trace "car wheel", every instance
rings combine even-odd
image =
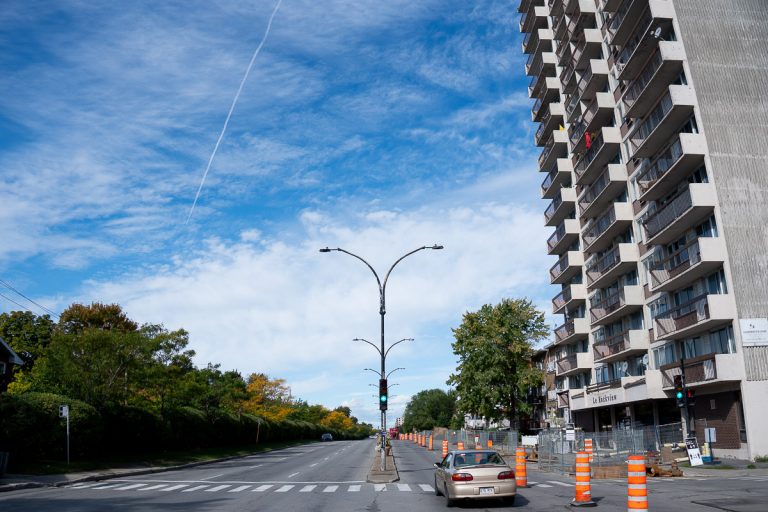
[[[450,498],[450,496],[448,491],[447,484],[446,484],[444,488],[444,495],[446,499],[446,507],[452,507],[454,504],[454,500]]]
[[[442,493],[439,488],[436,477],[435,476],[434,483],[435,495],[438,496],[442,496]]]

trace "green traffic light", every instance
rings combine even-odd
[[[683,393],[680,391],[679,391],[676,393],[676,397],[678,400],[683,398]]]
[[[381,395],[380,397],[380,401],[383,403],[387,401],[387,396],[385,395]]]

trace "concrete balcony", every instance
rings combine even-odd
[[[584,246],[583,249],[585,253],[594,253],[602,251],[606,249],[612,245],[615,238],[630,228],[634,219],[631,203],[625,203],[617,202],[608,207],[600,216],[593,221],[587,223],[584,227],[582,238]]]
[[[526,75],[531,76],[542,74],[543,71],[549,76],[555,76],[555,71],[554,67],[557,62],[553,49],[553,45],[551,40],[544,39],[538,49],[533,53],[529,54],[525,67]]]
[[[535,135],[535,142],[537,146],[544,146],[546,141],[551,137],[552,132],[556,130],[561,126],[564,125],[564,107],[562,103],[550,103],[546,112]]]
[[[564,288],[557,296],[552,299],[553,313],[556,314],[562,314],[566,309],[570,310],[579,304],[584,303],[587,298],[587,291],[585,286],[581,284],[573,284]]]
[[[704,164],[704,158],[708,150],[704,134],[686,133],[680,133],[672,142],[659,153],[653,157],[643,161],[639,170],[637,181],[640,194],[639,200],[646,202],[658,200],[667,196],[675,190],[678,184],[699,167]]]
[[[582,186],[590,184],[598,177],[603,168],[617,157],[621,143],[621,136],[619,127],[605,127],[601,129],[595,138],[590,137],[590,147],[579,157],[574,166],[574,170],[576,177],[576,183]]]
[[[594,0],[578,0],[575,7],[570,13],[570,19],[568,23],[567,30],[570,38],[575,38],[582,30],[595,27],[596,23],[596,5]],[[566,7],[566,12],[569,12]]]
[[[569,390],[559,390],[557,394],[558,404],[558,408],[568,408],[570,405],[569,394]]]
[[[550,270],[550,279],[552,284],[563,284],[569,282],[572,278],[581,273],[584,265],[583,253],[580,251],[567,251]]]
[[[544,84],[532,110],[532,120],[535,122],[540,122],[543,118],[548,106],[553,102],[558,101],[560,96],[560,81],[555,77],[546,77]]]
[[[649,334],[647,330],[628,330],[616,335],[593,342],[593,358],[595,362],[606,363],[624,359],[629,356],[638,354],[647,353],[649,346]]]
[[[622,4],[623,0],[599,0],[599,6],[602,11],[606,12],[610,12],[612,13],[617,11]]]
[[[571,161],[565,158],[561,158],[556,161],[556,165],[551,168],[546,177],[542,183],[542,198],[547,199],[552,199],[565,184],[570,184],[573,171],[573,166]]]
[[[586,370],[590,370],[593,363],[592,356],[588,351],[583,353],[575,353],[560,359],[556,361],[557,367],[556,376],[565,376],[574,374]]]
[[[656,49],[660,39],[667,39],[672,27],[674,12],[671,3],[667,1],[663,4],[653,4],[662,7],[650,7],[637,24],[635,31],[616,58],[616,65],[619,80],[627,80],[635,78],[642,69],[644,64]]]
[[[620,6],[618,10],[607,21],[609,37],[608,41],[610,45],[622,48],[630,39],[638,23],[643,17],[645,9],[647,9],[650,2],[656,3],[656,0],[625,0]],[[667,0],[661,0],[665,4]]]
[[[717,237],[713,238],[697,238],[682,248],[660,261],[655,262],[650,265],[651,285],[650,289],[653,293],[670,291],[683,288],[721,268],[724,264],[727,254],[724,238]]]
[[[587,140],[587,133],[590,133],[590,144],[592,135],[600,129],[613,121],[614,111],[616,104],[614,99],[611,93],[597,93],[593,99],[579,110],[582,113],[580,121],[578,118],[569,128],[569,135],[572,147],[571,151],[574,153],[582,153],[586,150]]]
[[[539,169],[542,170],[550,169],[555,164],[557,159],[566,157],[568,153],[568,140],[567,133],[563,130],[553,130],[538,159]]]
[[[590,185],[584,189],[578,199],[579,211],[579,217],[583,220],[597,216],[599,212],[603,210],[613,203],[615,198],[627,190],[627,180],[628,178],[626,166],[622,164],[609,164],[604,172]]]
[[[579,111],[575,108],[579,102],[590,103],[598,92],[603,91],[608,81],[609,74],[607,61],[602,59],[594,59],[589,61],[589,65],[579,77],[578,81],[569,100],[566,104],[566,116],[569,122],[574,122],[575,114]],[[564,87],[563,92],[566,94],[570,93]]]
[[[613,282],[620,276],[636,269],[640,259],[638,245],[631,243],[621,243],[611,249],[597,258],[590,259],[586,264],[587,287],[590,290],[602,288]]]
[[[579,221],[575,219],[565,219],[557,228],[551,237],[547,241],[548,254],[561,254],[567,250],[574,242],[578,241],[580,231],[579,226]]]
[[[610,295],[599,298],[593,297],[590,301],[590,317],[592,325],[606,325],[628,314],[641,309],[645,301],[643,290],[641,286],[634,285],[632,286],[625,286],[614,292]]]
[[[707,183],[691,183],[687,188],[683,190],[675,197],[662,206],[651,210],[643,216],[640,221],[645,231],[647,245],[655,245],[666,244],[678,239],[683,234],[711,215],[716,204],[716,195],[714,185]]]
[[[735,301],[732,294],[706,294],[695,298],[690,301],[658,315],[654,318],[655,339],[678,339],[697,335],[730,324],[737,318]]]
[[[553,40],[553,31],[547,28],[538,28],[526,33],[523,43],[522,42],[523,53],[527,54],[534,53],[538,51],[543,51],[541,46],[542,40]]]
[[[555,345],[566,345],[579,340],[586,339],[589,334],[589,324],[587,318],[573,318],[555,329]]]
[[[518,7],[518,13],[527,13],[532,6],[540,5],[544,5],[545,0],[520,0]]]
[[[548,5],[550,9],[550,15],[554,17],[561,16],[564,12],[564,0],[548,0]]]
[[[576,70],[583,69],[591,59],[600,59],[602,50],[602,35],[600,30],[595,28],[586,28],[576,40],[572,53],[572,64]]]
[[[576,200],[576,191],[572,188],[561,188],[558,194],[553,198],[544,214],[545,220],[545,225],[554,227],[558,225],[574,211]]]
[[[630,118],[636,118],[645,116],[658,99],[658,92],[669,84],[679,75],[683,68],[683,62],[686,58],[682,43],[675,41],[659,41],[658,49],[651,58],[628,86],[622,97],[626,112],[626,116]]]
[[[679,85],[669,85],[668,91],[645,118],[640,122],[628,137],[630,144],[630,150],[633,158],[647,158],[658,152],[668,144],[670,139],[679,132],[682,124],[693,115],[694,107],[696,103],[695,95],[692,89],[687,86]]]
[[[548,5],[542,5],[540,6],[534,6],[534,8],[522,14],[519,25],[520,32],[529,32],[538,29],[547,27],[547,19],[550,13]]]
[[[684,372],[686,387],[696,387],[714,383],[739,381],[744,378],[743,364],[740,359],[738,354],[716,354],[712,353],[685,360],[683,370],[678,362],[665,365],[660,368],[662,375],[662,385],[664,389],[674,389],[674,378]]]

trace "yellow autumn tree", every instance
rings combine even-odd
[[[342,412],[334,410],[336,411],[332,411],[321,420],[320,424],[325,427],[342,431],[343,430],[350,430],[355,427],[353,421],[346,415]]]
[[[281,421],[287,418],[293,410],[293,404],[291,396],[291,391],[284,379],[270,379],[265,373],[254,373],[248,378],[247,391],[248,396],[244,408],[246,412],[259,416],[271,421]]]

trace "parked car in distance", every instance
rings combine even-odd
[[[321,441],[333,441],[333,438],[331,434],[329,433],[324,433],[321,437]]]
[[[449,452],[441,462],[435,463],[434,486],[436,495],[445,497],[449,506],[457,499],[477,499],[500,498],[512,506],[516,495],[516,485],[514,469],[498,453],[492,450],[464,450]]]

